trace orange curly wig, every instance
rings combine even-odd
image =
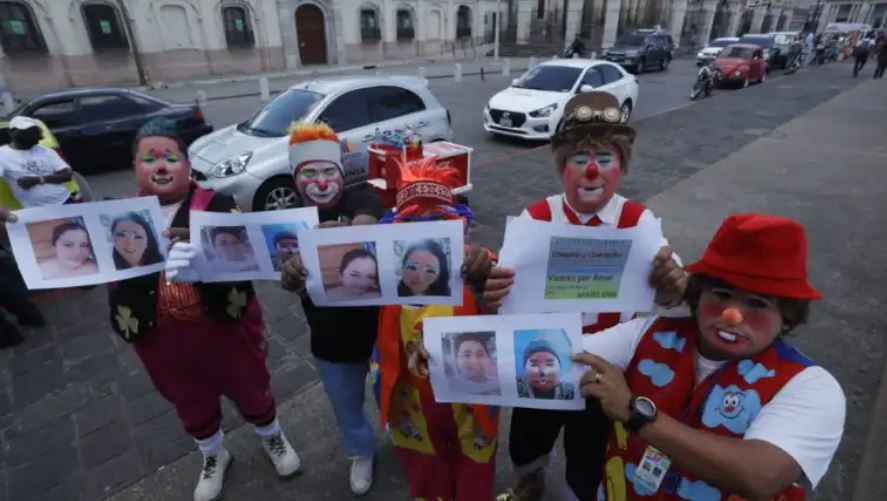
[[[339,139],[336,133],[331,127],[324,123],[316,123],[294,122],[289,129],[289,144],[293,144],[315,140],[327,140],[339,143]]]

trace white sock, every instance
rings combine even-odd
[[[195,439],[199,448],[205,457],[212,456],[216,456],[220,454],[224,447],[223,446],[224,433],[220,428],[215,434],[203,439]]]
[[[254,430],[256,434],[265,439],[269,438],[279,433],[281,433],[281,429],[277,417],[272,422],[267,425],[263,426],[254,426]]]

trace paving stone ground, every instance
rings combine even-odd
[[[51,322],[47,328],[26,330],[26,344],[0,353],[0,501],[94,500],[106,497],[168,465],[195,449],[191,440],[184,433],[171,407],[156,392],[132,349],[110,331],[104,288],[79,289],[42,297],[39,304]],[[774,78],[762,85],[739,92],[724,92],[695,105],[638,121],[637,154],[621,193],[644,201],[716,162],[781,125],[853,86],[847,65],[836,65],[807,71],[787,79]],[[530,148],[506,162],[480,167],[474,173],[474,191],[469,197],[477,216],[471,235],[474,240],[497,250],[506,216],[519,213],[526,204],[558,190],[547,148]],[[266,320],[272,388],[280,402],[295,401],[308,392],[318,392],[317,377],[311,359],[303,314],[293,296],[280,290],[278,284],[265,282],[258,285]],[[337,448],[336,437],[312,437],[310,430],[296,430],[302,443],[318,440]],[[226,402],[224,429],[233,430],[243,422]],[[867,409],[866,395],[853,395],[853,408]],[[849,452],[842,467],[853,469],[855,463]],[[854,433],[863,434],[863,422],[853,421]],[[870,386],[874,374],[857,374]],[[779,169],[780,159],[773,158],[773,169]]]

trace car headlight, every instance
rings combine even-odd
[[[637,50],[627,50],[624,54],[628,57],[634,57],[638,55],[639,51]]]
[[[530,112],[529,113],[530,116],[535,118],[546,117],[550,116],[553,111],[558,108],[557,102],[550,105]]]
[[[705,53],[700,51],[700,52],[697,53],[697,58],[702,58],[706,56],[706,54]]]
[[[223,178],[241,174],[246,168],[246,166],[251,158],[253,153],[250,151],[229,158],[213,166],[210,172],[211,175],[218,178]]]

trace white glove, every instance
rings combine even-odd
[[[194,247],[188,242],[179,241],[174,244],[170,250],[166,261],[165,268],[166,278],[168,281],[189,282],[195,282],[199,280],[199,274],[197,269],[193,266],[192,261],[196,254]]]

